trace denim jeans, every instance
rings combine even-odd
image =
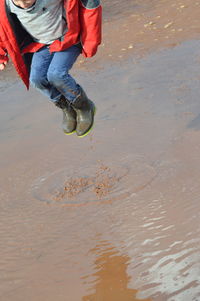
[[[81,48],[78,45],[74,45],[69,48],[63,51],[50,53],[48,46],[44,47],[37,52],[33,54],[32,62],[31,64],[30,81],[32,85],[48,97],[52,102],[57,102],[60,98],[63,94],[71,103],[79,93],[79,87],[73,77],[69,73],[69,71],[72,67],[81,52]]]

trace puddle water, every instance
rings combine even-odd
[[[149,299],[137,299],[136,295],[138,291],[128,288],[130,278],[127,274],[127,269],[130,258],[122,255],[113,247],[108,242],[104,241],[100,242],[96,247],[89,252],[95,256],[95,260],[94,264],[96,272],[92,275],[86,276],[82,279],[91,282],[91,287],[92,293],[82,298],[82,301],[114,300],[119,301],[123,300],[130,301],[152,301]]]
[[[1,143],[0,214],[0,299],[4,301],[53,301],[120,300],[185,301],[200,301],[200,210],[199,199],[200,191],[199,180],[200,176],[199,163],[200,137],[198,122],[200,107],[199,83],[200,69],[196,61],[199,55],[200,42],[192,41],[175,48],[153,54],[133,64],[132,60],[89,74],[79,72],[79,80],[89,91],[98,104],[95,127],[91,134],[83,139],[79,139],[75,136],[66,137],[58,126],[61,120],[60,112],[54,110],[50,104],[45,103],[42,97],[34,91],[30,91],[29,98],[21,90],[20,85],[9,91],[10,102],[3,101],[0,121],[2,130],[0,134]],[[9,111],[14,96],[20,99],[20,105]],[[9,96],[4,92],[0,92],[1,99]],[[9,135],[7,136],[7,124],[9,124]]]

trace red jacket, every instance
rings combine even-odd
[[[86,58],[95,55],[98,46],[101,42],[101,33],[102,11],[100,0],[64,0],[64,4],[66,12],[66,17],[68,26],[68,30],[64,37],[63,41],[55,40],[50,46],[50,51],[52,52],[61,51],[75,44],[81,40],[82,46],[83,48],[82,53]],[[6,7],[5,0],[0,0],[0,63],[8,61],[8,54],[12,61],[16,70],[28,89],[29,86],[29,68],[30,63],[25,62],[25,54],[35,52],[44,45],[39,43],[33,42],[27,32],[22,27],[19,21],[14,14],[8,13]]]

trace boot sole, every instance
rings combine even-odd
[[[63,131],[65,135],[67,135],[68,136],[73,134],[76,130],[71,131],[73,132],[67,133],[64,131]]]
[[[92,125],[86,133],[77,137],[82,138],[88,135],[93,128],[94,126],[94,119],[93,117],[93,121]],[[94,107],[94,117],[96,113],[96,109],[97,111],[95,104]]]

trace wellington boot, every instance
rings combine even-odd
[[[73,133],[75,131],[77,122],[76,121],[76,113],[70,104],[65,98],[66,97],[62,96],[59,101],[58,101],[54,104],[61,109],[62,109],[63,113],[63,118],[62,127],[65,134],[69,135]]]
[[[92,126],[94,121],[95,107],[94,103],[89,99],[83,89],[80,86],[80,93],[72,103],[72,106],[74,110],[75,110],[77,115],[76,119],[77,121],[76,132],[79,137],[82,137],[88,134]]]

